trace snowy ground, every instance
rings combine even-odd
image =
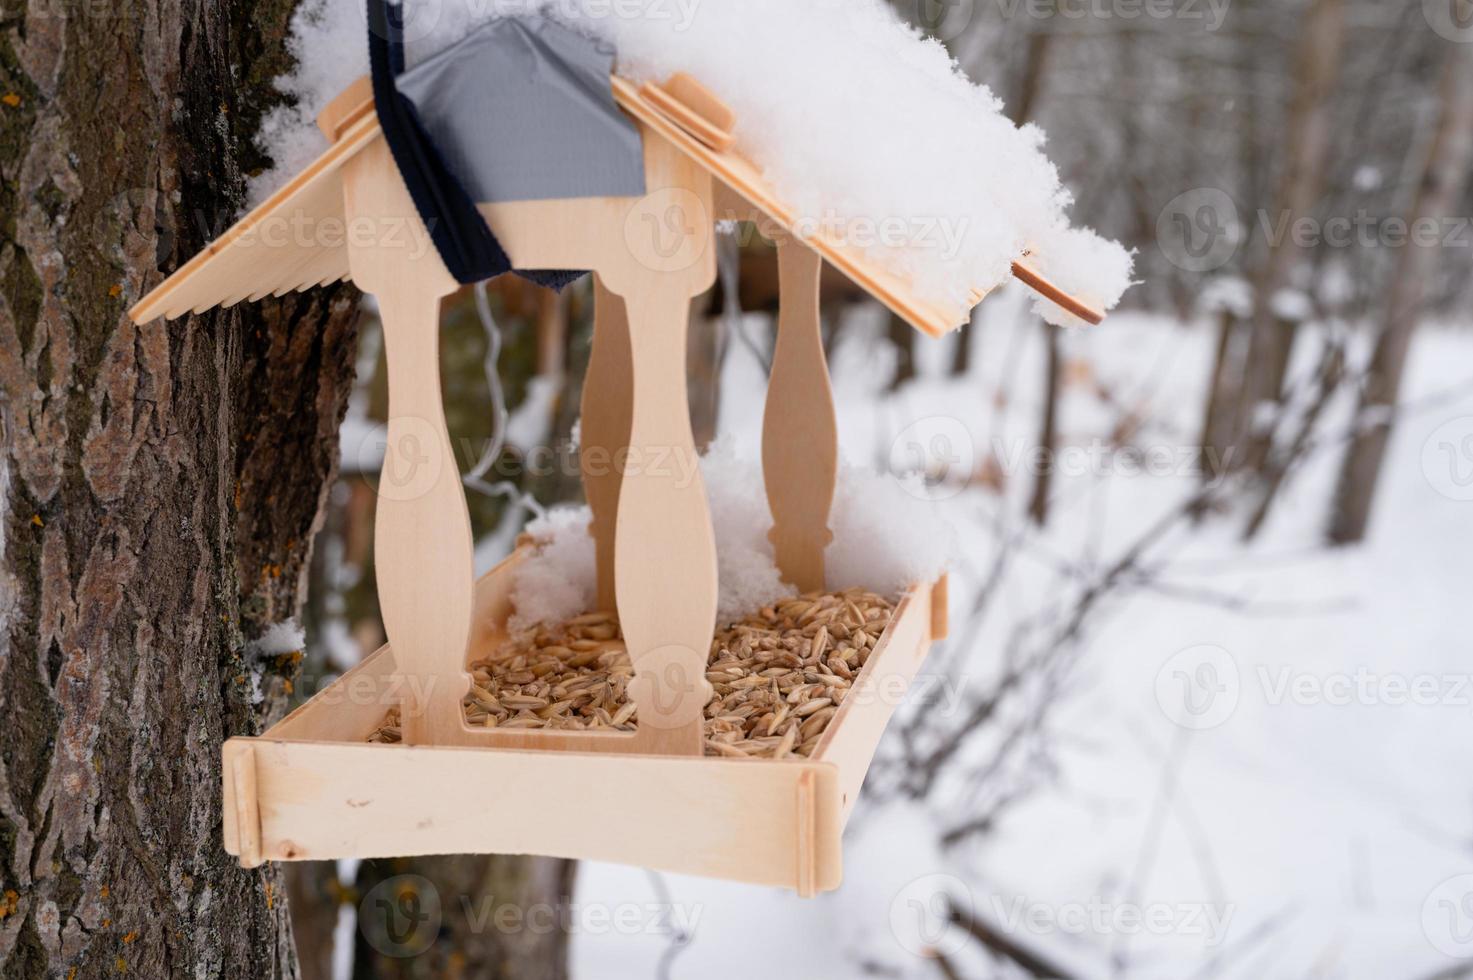
[[[1430,329],[1414,351],[1409,396],[1431,406],[1398,427],[1371,542],[1359,553],[1329,554],[1318,547],[1335,460],[1329,453],[1296,483],[1259,544],[1245,551],[1223,527],[1172,544],[1168,592],[1136,592],[1095,629],[1045,733],[1057,775],[1010,809],[993,832],[943,854],[933,841],[964,817],[943,800],[860,812],[846,842],[845,886],[809,903],[773,890],[669,876],[676,919],[694,929],[670,976],[724,976],[754,971],[780,978],[943,975],[921,954],[929,946],[948,952],[966,979],[1007,975],[965,937],[938,925],[931,912],[946,893],[1010,938],[1078,977],[1426,977],[1473,964],[1473,876],[1473,826],[1473,771],[1465,754],[1473,732],[1473,691],[1465,614],[1473,571],[1473,334]],[[1064,407],[1065,468],[1055,522],[1036,550],[1087,569],[1108,558],[1195,486],[1184,450],[1195,438],[1211,334],[1141,317],[1118,316],[1102,329],[1069,337],[1071,390]],[[891,399],[876,399],[875,344],[848,343],[834,359],[844,447],[849,457],[873,464],[896,444],[943,445],[1001,459],[1013,510],[1029,485],[1020,452],[1034,435],[1043,353],[1036,327],[1016,328],[1016,299],[1001,296],[974,337],[974,375],[962,382],[938,377],[946,346],[929,349],[920,380]],[[641,870],[586,864],[580,872],[574,976],[650,978],[671,944],[647,919],[656,884]],[[993,548],[997,498],[974,486],[947,502],[961,542],[953,596],[960,609]],[[722,412],[730,430],[754,451],[760,427],[760,372],[749,353],[734,344]],[[1123,406],[1146,418],[1136,442],[1153,449],[1146,475],[1090,451],[1113,426]],[[1048,560],[1022,564],[1008,582],[1008,602],[1026,609],[1059,585]],[[986,634],[949,641],[985,676],[992,639]],[[1245,611],[1224,607],[1222,596],[1251,603]],[[604,919],[609,910],[629,916],[621,927]]]

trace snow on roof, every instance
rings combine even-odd
[[[408,57],[411,65],[453,44],[476,25],[499,16],[542,13],[616,45],[619,74],[638,83],[688,71],[735,110],[737,147],[810,225],[857,247],[875,264],[911,283],[917,295],[941,305],[965,304],[974,291],[991,289],[1011,278],[1011,263],[1030,251],[1030,261],[1072,295],[1099,309],[1113,308],[1130,284],[1132,259],[1123,247],[1068,224],[1069,195],[1043,151],[1044,135],[1034,126],[1013,126],[990,90],[969,81],[940,44],[903,23],[882,0],[458,0],[404,0]],[[278,165],[252,188],[257,202],[327,147],[312,120],[334,95],[367,70],[366,25],[360,0],[306,0],[294,18],[292,48],[300,67],[279,82],[298,102],[267,117],[261,138]],[[1045,300],[1038,311],[1054,324],[1078,323],[1072,316]]]

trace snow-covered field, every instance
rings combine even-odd
[[[682,877],[666,878],[677,921],[692,929],[692,940],[671,963],[671,977],[756,973],[782,978],[943,976],[925,950],[942,949],[965,979],[1014,975],[935,914],[945,894],[1013,941],[1077,977],[1426,977],[1473,964],[1473,875],[1473,832],[1473,666],[1466,623],[1473,555],[1473,333],[1429,328],[1414,349],[1408,397],[1427,406],[1397,427],[1370,543],[1358,552],[1327,553],[1319,543],[1337,457],[1323,453],[1296,482],[1255,546],[1244,548],[1226,523],[1172,538],[1154,555],[1168,562],[1155,586],[1133,591],[1095,623],[1040,733],[1053,770],[988,831],[944,852],[935,840],[969,816],[959,808],[965,788],[951,787],[924,803],[860,809],[846,843],[845,885],[809,903],[776,891]],[[1118,316],[1096,331],[1070,335],[1055,519],[1010,573],[1003,590],[1009,610],[1043,609],[1069,579],[1106,563],[1197,485],[1186,448],[1196,441],[1212,333],[1142,316]],[[952,602],[961,610],[998,544],[999,515],[1019,511],[1031,484],[1024,454],[1034,440],[1044,356],[1039,330],[1015,297],[1001,296],[973,332],[973,375],[944,379],[945,343],[922,348],[921,378],[889,398],[880,390],[890,366],[874,357],[885,345],[857,328],[834,358],[843,445],[850,458],[871,464],[919,445],[940,451],[970,473],[991,455],[1006,480],[1007,505],[975,485],[947,499],[959,544]],[[574,976],[650,978],[672,944],[648,919],[657,884],[641,870],[586,864],[580,872]],[[761,371],[742,345],[733,345],[726,377],[723,425],[755,454],[760,425]],[[953,635],[946,650],[981,679],[991,674],[1005,621],[993,616],[980,635]],[[1143,468],[1099,448],[1125,411],[1143,420],[1133,443],[1149,449]]]

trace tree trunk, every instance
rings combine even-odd
[[[1231,309],[1224,309],[1219,314],[1218,331],[1201,439],[1199,463],[1201,477],[1204,483],[1212,483],[1222,478],[1231,463],[1228,454],[1231,436],[1228,430],[1232,381],[1240,368],[1240,339],[1239,319]]]
[[[888,333],[889,339],[895,350],[897,358],[895,370],[889,385],[889,391],[894,392],[916,377],[915,348],[916,331],[908,322],[891,312],[888,317]]]
[[[1332,136],[1332,98],[1336,90],[1345,39],[1345,0],[1314,0],[1301,30],[1296,61],[1293,95],[1285,132],[1289,135],[1274,227],[1282,227],[1286,239],[1270,243],[1257,281],[1249,344],[1234,428],[1239,463],[1255,470],[1268,456],[1272,431],[1260,431],[1261,405],[1280,401],[1295,333],[1282,330],[1274,310],[1276,294],[1293,285],[1296,271],[1310,258],[1291,236],[1294,221],[1312,215],[1321,194]]]
[[[1429,280],[1435,277],[1444,254],[1440,248],[1414,244],[1405,246],[1389,297],[1370,367],[1362,389],[1358,414],[1359,429],[1346,454],[1338,483],[1328,536],[1333,544],[1350,544],[1364,540],[1392,428],[1411,340],[1421,314]],[[1449,44],[1442,89],[1443,113],[1411,217],[1412,226],[1454,214],[1468,179],[1468,170],[1473,164],[1473,45]]]
[[[298,969],[301,980],[333,980],[335,937],[342,887],[335,862],[310,861],[285,864],[283,870],[298,960]]]
[[[354,960],[353,980],[564,980],[568,975],[567,921],[576,868],[576,862],[526,857],[439,857],[402,861],[365,861],[359,871],[360,917]],[[417,905],[400,905],[405,888],[415,889]],[[424,919],[412,928],[405,911],[416,909]]]
[[[711,306],[711,293],[692,299],[688,341],[688,395],[691,407],[692,428],[697,450],[704,453],[716,437],[718,432],[722,369],[725,355],[724,318],[720,312],[708,316],[706,312]]]
[[[132,326],[125,309],[199,248],[242,203],[243,173],[261,164],[250,140],[273,96],[269,80],[287,67],[282,41],[293,2],[138,2],[122,8],[43,3],[7,15],[0,45],[0,393],[0,713],[7,721],[0,761],[0,975],[21,978],[295,977],[297,968],[279,868],[242,871],[220,842],[220,745],[227,736],[257,732],[282,706],[299,658],[255,655],[250,641],[296,614],[310,547],[336,465],[336,434],[352,378],[354,296],[346,286],[174,322]]]
[[[1322,356],[1316,377],[1315,391],[1289,444],[1266,460],[1263,472],[1260,500],[1245,526],[1243,537],[1244,542],[1253,542],[1266,525],[1269,517],[1292,470],[1302,462],[1309,448],[1317,425],[1343,380],[1344,366],[1344,351],[1342,345],[1336,344],[1329,347]]]
[[[1057,420],[1063,371],[1060,329],[1048,323],[1040,321],[1047,352],[1045,398],[1040,424],[1039,445],[1042,461],[1035,478],[1029,512],[1030,517],[1040,527],[1046,526],[1049,517],[1053,475],[1056,469],[1057,449]]]
[[[1016,95],[1008,112],[1009,117],[1015,124],[1020,126],[1032,120],[1044,89],[1049,49],[1053,36],[1047,26],[1029,33],[1024,64],[1017,88]]]

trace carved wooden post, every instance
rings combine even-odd
[[[410,744],[456,744],[455,732],[463,726],[460,703],[469,683],[464,671],[472,608],[473,542],[466,501],[446,424],[441,391],[439,357],[439,313],[441,300],[456,288],[420,220],[386,145],[378,141],[344,166],[344,183],[351,271],[360,288],[377,296],[383,328],[388,376],[390,422],[376,513],[375,562],[382,617],[404,687],[401,707],[404,738]]]
[[[643,751],[674,754],[703,753],[703,709],[712,692],[704,674],[715,627],[717,576],[714,534],[691,427],[686,379],[686,349],[690,299],[715,282],[711,178],[658,134],[644,132],[648,194],[625,214],[623,242],[598,266],[609,289],[623,296],[628,316],[633,383],[628,463],[619,493],[615,551],[617,607],[636,676],[629,690],[638,707],[639,743]]]
[[[585,493],[592,515],[589,532],[595,538],[597,573],[597,608],[602,611],[615,611],[615,534],[623,466],[628,447],[633,407],[633,367],[631,359],[629,325],[624,299],[608,290],[601,277],[595,275],[595,319],[593,348],[582,395],[580,431],[580,462]]]
[[[770,536],[783,578],[804,593],[825,589],[824,551],[833,538],[828,525],[836,485],[838,432],[831,385],[823,348],[819,312],[820,256],[794,237],[779,241],[780,309],[778,334],[764,418],[763,445],[764,480],[774,523]]]

